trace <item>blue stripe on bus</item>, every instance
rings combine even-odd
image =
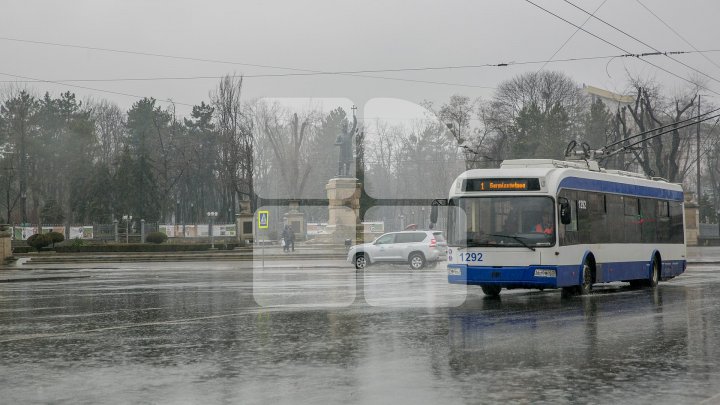
[[[508,286],[524,288],[555,288],[580,285],[581,265],[548,266],[544,265],[516,266],[472,266],[451,264],[447,267],[461,269],[460,275],[448,275],[448,282],[458,284],[480,284]],[[637,262],[620,262],[602,263],[598,265],[596,279],[598,283],[639,279],[647,279],[650,275],[650,261],[639,261]],[[661,272],[661,278],[670,278],[683,273],[687,264],[685,260],[662,261]],[[556,277],[534,277],[535,269],[556,269]]]
[[[679,191],[622,183],[601,180],[573,177],[567,177],[562,179],[557,189],[566,188],[589,191],[594,191],[628,195],[638,197],[646,197],[679,201],[684,201],[683,193]]]

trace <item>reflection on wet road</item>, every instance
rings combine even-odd
[[[562,300],[558,291],[503,291],[500,300],[486,299],[480,290],[447,284],[443,269],[412,272],[403,266],[374,267],[358,274],[348,267],[319,266],[263,268],[240,262],[164,263],[3,270],[0,279],[16,281],[0,283],[0,397],[3,402],[75,402],[402,403],[470,403],[508,401],[526,403],[712,403],[720,402],[720,298],[716,292],[720,284],[717,265],[692,265],[687,273],[652,290],[632,290],[622,283],[602,286],[592,296]]]

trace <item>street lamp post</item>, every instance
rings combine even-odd
[[[21,207],[22,225],[23,226],[27,226],[27,207],[26,209],[27,193],[24,191],[22,191],[21,196],[22,203]]]
[[[213,225],[213,221],[218,215],[218,213],[214,211],[211,211],[206,213],[206,214],[209,219],[209,231],[211,242],[211,250],[215,250],[214,244]]]
[[[129,242],[129,223],[132,219],[132,215],[123,215],[122,218],[126,223],[126,244],[130,243]]]

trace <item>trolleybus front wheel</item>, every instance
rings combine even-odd
[[[586,261],[583,265],[582,274],[582,281],[581,285],[577,287],[578,295],[586,295],[591,293],[592,291],[593,278],[592,269],[589,262]]]
[[[501,287],[500,286],[492,285],[481,285],[482,290],[485,295],[492,297],[498,297],[501,291]]]
[[[592,293],[592,286],[594,277],[593,274],[593,270],[590,261],[585,261],[582,268],[582,273],[581,284],[576,286],[564,287],[562,288],[561,295],[562,298],[568,298],[575,295],[586,295]]]

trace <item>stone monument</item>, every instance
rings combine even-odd
[[[339,146],[338,165],[338,172],[336,177],[329,180],[326,187],[328,202],[328,225],[325,229],[324,233],[317,236],[313,239],[312,243],[321,243],[344,244],[346,240],[356,241],[356,232],[358,224],[360,201],[361,185],[355,177],[349,174],[354,160],[353,151],[353,140],[357,133],[357,119],[353,115],[353,125],[349,130],[346,125],[336,137],[335,146]]]
[[[253,242],[254,238],[253,233],[253,213],[251,210],[251,201],[247,200],[243,200],[239,202],[240,213],[236,215],[237,239],[241,244],[246,241]]]
[[[695,193],[689,192],[685,192],[685,202],[684,206],[685,222],[685,230],[686,244],[689,246],[698,246],[699,226],[699,205],[695,197]]]
[[[12,253],[12,247],[11,243],[12,229],[11,225],[7,224],[0,224],[0,255],[2,255],[2,262],[8,262],[13,258]]]
[[[326,186],[329,203],[328,208],[328,225],[324,231],[331,236],[331,243],[343,244],[346,239],[356,241],[356,232],[359,215],[361,186],[356,178],[332,178]]]
[[[289,211],[283,215],[284,224],[291,226],[295,235],[295,240],[302,241],[306,239],[306,226],[304,218],[304,214],[298,210],[299,204],[299,200],[289,200]]]

